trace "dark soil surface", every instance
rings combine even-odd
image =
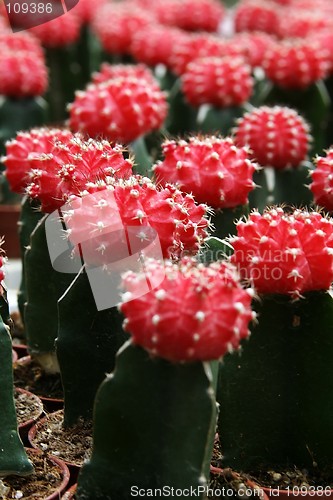
[[[21,393],[17,391],[14,392],[15,403],[18,425],[22,425],[32,419],[35,420],[42,414],[43,410],[43,404],[38,398],[33,395],[25,393]]]
[[[22,358],[18,362],[14,363],[14,383],[16,387],[19,387],[31,392],[39,396],[51,398],[62,399],[63,397],[63,391],[61,381],[60,374],[52,375],[46,375],[40,366],[36,362],[32,361],[26,364],[21,361],[27,358]]]

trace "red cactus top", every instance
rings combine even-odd
[[[237,236],[230,239],[235,251],[230,260],[238,267],[241,277],[251,283],[259,293],[265,293],[290,294],[293,298],[298,297],[305,292],[317,290],[328,290],[333,280],[333,220],[325,217],[316,211],[310,212],[302,210],[296,210],[292,213],[285,213],[281,207],[265,209],[263,214],[253,211],[247,220],[242,220],[237,223]]]
[[[198,202],[206,203],[214,208],[231,208],[247,203],[249,193],[255,186],[252,178],[257,165],[250,160],[246,148],[236,147],[232,139],[213,136],[205,137],[192,137],[188,140],[167,140],[162,146],[164,159],[154,166],[154,170],[157,180],[163,183],[168,182],[177,184],[180,188],[186,192],[192,193]]]
[[[313,194],[315,202],[320,206],[329,211],[333,211],[333,148],[331,148],[326,152],[326,156],[320,156],[316,157],[315,162],[316,167],[315,170],[311,171],[312,182],[310,188]]]
[[[22,98],[43,95],[47,89],[48,81],[47,69],[45,63],[43,55],[36,50],[8,50],[4,49],[4,45],[0,43],[0,70],[1,74],[0,83],[0,94],[16,98]]]
[[[312,139],[309,133],[310,127],[300,115],[294,110],[287,107],[277,106],[271,107],[263,106],[258,108],[254,108],[251,112],[246,113],[237,121],[237,125],[234,130],[235,139],[235,143],[241,146],[248,146],[251,150],[251,157],[255,159],[261,166],[272,166],[277,169],[283,169],[287,167],[298,167],[307,157]]]
[[[115,142],[128,143],[147,133],[160,128],[166,117],[168,108],[165,94],[155,81],[146,78],[128,77],[124,76],[112,79],[99,84],[90,84],[85,91],[78,91],[74,101],[69,107],[70,117],[69,124],[72,130],[86,133],[93,137],[101,136]]]
[[[134,176],[123,181],[119,180],[109,180],[87,187],[87,192],[83,196],[71,199],[70,204],[66,210],[64,218],[69,230],[69,237],[71,242],[76,245],[85,239],[85,257],[88,264],[99,265],[106,264],[113,260],[116,246],[119,239],[119,229],[138,227],[143,229],[139,236],[143,240],[150,238],[149,227],[156,231],[164,257],[180,257],[183,251],[195,255],[207,234],[208,221],[206,217],[207,206],[196,204],[192,196],[183,194],[172,185],[167,185],[163,188],[156,186],[150,179]]]
[[[141,346],[154,356],[162,357],[172,362],[180,362],[203,361],[221,358],[226,352],[238,348],[240,341],[249,335],[248,326],[250,321],[254,316],[251,310],[252,290],[245,290],[241,287],[237,273],[233,267],[222,261],[213,263],[206,267],[194,260],[185,259],[177,265],[170,262],[147,262],[145,274],[129,272],[124,275],[123,281],[126,292],[120,307],[125,316],[124,327],[131,335],[133,343]],[[148,293],[137,296],[141,286],[148,278],[153,287]]]

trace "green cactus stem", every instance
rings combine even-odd
[[[252,334],[248,343],[244,345],[241,355],[235,354],[226,356],[220,370],[217,398],[220,404],[219,427],[220,442],[225,465],[245,472],[271,469],[276,470],[297,467],[313,470],[313,463],[317,462],[317,470],[322,471],[331,467],[331,452],[333,445],[333,407],[329,402],[333,400],[333,374],[331,367],[333,352],[333,299],[327,292],[310,292],[298,301],[293,301],[287,296],[280,295],[262,296],[254,304],[258,314],[258,324],[252,327]]]
[[[12,360],[12,345],[9,327],[5,324],[0,315],[0,403],[1,407],[0,418],[0,478],[10,475],[17,475],[24,476],[32,474],[34,470],[32,463],[28,459],[18,432],[16,412],[14,400],[14,390]],[[3,295],[0,295],[1,312],[8,310],[8,305]]]
[[[118,353],[115,371],[104,380],[96,396],[94,415],[94,438],[92,457],[83,467],[79,476],[77,498],[81,500],[126,500],[131,498],[131,486],[146,489],[162,488],[166,485],[180,489],[204,487],[209,477],[209,469],[214,439],[216,419],[216,405],[212,383],[212,377],[209,363],[194,363],[174,364],[158,358],[152,358],[142,348],[134,346],[129,342]],[[198,498],[204,499],[204,490]]]
[[[23,99],[16,99],[3,96],[0,96],[0,156],[5,155],[5,145],[6,141],[13,138],[19,130],[27,130],[35,126],[41,126],[46,123],[48,114],[46,101],[40,97],[34,97]],[[1,203],[16,203],[20,201],[21,197],[10,190],[9,185],[5,177],[0,175],[0,185]],[[0,173],[5,169],[0,163]]]
[[[249,205],[241,205],[234,208],[228,208],[224,209],[216,210],[214,214],[211,218],[211,222],[214,229],[211,235],[222,239],[230,235],[236,234],[236,222],[243,216],[248,215],[249,211]]]
[[[38,222],[43,216],[43,214],[40,209],[40,204],[26,196],[22,199],[21,208],[21,212],[18,226],[20,245],[22,264],[22,274],[20,286],[18,294],[18,306],[22,321],[24,324],[24,309],[26,301],[25,271],[25,266],[24,257],[26,248],[29,246],[31,234]]]
[[[60,367],[64,393],[64,427],[70,427],[76,424],[81,419],[92,420],[93,404],[98,387],[105,378],[105,374],[111,372],[114,368],[116,352],[129,336],[122,331],[123,317],[116,307],[101,311],[97,310],[87,274],[82,269],[59,301],[58,305],[59,311],[59,329],[56,344],[57,357]]]
[[[46,214],[37,224],[31,235],[30,244],[26,250],[25,255],[25,271],[26,293],[27,300],[24,314],[28,348],[29,352],[35,361],[37,361],[47,373],[59,373],[59,368],[55,353],[55,340],[57,336],[58,328],[58,317],[57,302],[74,278],[73,274],[60,273],[54,270],[50,259],[46,236],[45,223],[47,216]]]
[[[227,136],[231,134],[232,129],[235,125],[236,119],[242,117],[246,109],[242,106],[233,106],[222,108],[218,108],[208,105],[204,105],[199,108],[196,120],[196,128],[200,133],[210,134],[214,133],[220,135]]]
[[[272,204],[272,200],[270,192],[269,185],[267,177],[267,173],[264,168],[260,170],[255,172],[254,171],[253,180],[256,186],[255,189],[250,192],[248,197],[249,201],[249,209],[255,209],[261,212],[267,207],[265,206]]]
[[[147,177],[152,177],[152,159],[148,151],[144,136],[141,136],[129,145],[129,149],[134,155],[135,164],[134,165],[135,173]]]
[[[310,170],[313,167],[308,161],[295,169],[274,170],[274,188],[270,195],[273,204],[287,204],[296,207],[301,207],[310,206],[313,202],[313,196],[309,188],[309,185],[311,181]]]
[[[170,91],[168,96],[169,108],[169,112],[166,123],[166,130],[172,135],[184,135],[187,133],[193,132],[196,128],[196,120],[197,110],[188,104],[185,99],[184,95],[182,91],[180,79],[177,79]]]
[[[329,117],[330,99],[328,92],[322,80],[303,90],[293,90],[280,88],[269,83],[262,95],[262,104],[272,105],[276,104],[289,106],[299,111],[311,126],[311,133],[313,140],[311,156],[321,153],[326,146],[326,129]]]
[[[216,237],[209,237],[205,239],[205,240],[203,245],[200,250],[197,257],[200,262],[207,264],[218,261],[218,260],[225,259],[233,253],[233,247],[225,240],[220,239]]]

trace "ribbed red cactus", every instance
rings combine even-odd
[[[74,8],[73,13],[79,17],[83,23],[88,24],[91,22],[95,15],[97,10],[98,9],[107,3],[108,0],[94,0],[93,2],[90,0],[80,0]]]
[[[301,89],[305,88],[321,79],[326,77],[330,66],[329,60],[330,60],[328,51],[322,47],[319,43],[314,43],[313,41],[296,39],[297,40],[284,40],[271,46],[265,54],[262,65],[265,71],[266,75],[272,82],[281,87],[291,89]]]
[[[118,145],[112,146],[107,141],[83,140],[78,134],[68,140],[56,142],[49,154],[40,154],[31,160],[32,169],[29,174],[30,182],[25,192],[31,197],[40,199],[42,212],[52,212],[61,207],[72,195],[78,195],[83,191],[88,188],[91,183],[95,183],[110,176],[117,178],[129,177],[132,173],[132,160],[124,158],[122,147]]]
[[[78,15],[75,14],[71,11],[48,22],[38,25],[30,30],[41,42],[46,47],[55,48],[67,46],[72,44],[79,40],[81,21]]]
[[[240,341],[249,335],[248,324],[254,316],[251,310],[252,289],[244,290],[233,267],[224,262],[213,263],[206,267],[190,259],[184,259],[180,264],[147,262],[145,274],[126,273],[123,280],[126,291],[120,309],[125,316],[124,327],[131,335],[133,343],[141,346],[154,356],[158,356],[173,362],[219,359],[227,352],[239,347]],[[130,299],[148,278],[151,283],[160,282],[165,272],[164,280],[155,288],[138,298]]]
[[[243,47],[240,47],[231,40],[226,40],[213,34],[201,33],[196,34],[184,34],[176,40],[176,44],[172,47],[172,51],[169,62],[170,66],[174,73],[180,75],[184,73],[189,63],[197,59],[209,57],[218,57],[243,55]]]
[[[296,6],[286,10],[285,15],[281,17],[278,28],[278,36],[282,38],[303,38],[316,33],[324,28],[329,28],[332,23],[330,19],[326,17],[324,13],[319,10],[313,11],[302,11]]]
[[[236,31],[261,31],[276,35],[279,23],[279,10],[277,5],[273,2],[269,0],[255,0],[251,1],[246,1],[240,2],[235,11],[235,27]]]
[[[310,127],[300,115],[294,110],[287,107],[277,106],[272,107],[262,106],[244,114],[244,116],[237,121],[237,125],[234,130],[236,144],[250,147],[252,156],[261,166],[272,166],[277,169],[283,169],[287,167],[298,167],[307,157],[309,150],[311,139],[309,133]]]
[[[165,26],[158,24],[149,24],[149,25],[133,34],[133,37],[130,49],[131,54],[136,60],[144,63],[150,66],[155,66],[158,64],[163,64],[168,67],[171,67],[171,59],[173,56],[174,52],[181,43],[183,39],[188,39],[188,34],[181,30],[175,27]]]
[[[238,106],[242,104],[248,100],[252,93],[253,87],[253,81],[250,66],[241,58],[226,56],[221,58],[215,57],[208,57],[195,60],[189,64],[181,77],[183,91],[188,102],[194,106],[199,106],[202,104],[211,104],[217,107]]]
[[[129,53],[132,40],[135,33],[150,23],[156,22],[154,17],[151,11],[146,10],[134,5],[129,6],[124,3],[108,3],[98,9],[92,21],[92,26],[103,47],[106,52],[120,54],[125,54]]]
[[[261,67],[264,55],[269,48],[274,42],[275,38],[267,33],[254,31],[252,32],[243,32],[237,33],[230,39],[229,44],[229,49],[232,56],[232,49],[238,50],[239,55],[242,55],[250,65],[252,68],[257,67]]]
[[[326,156],[318,156],[315,160],[316,169],[311,172],[312,181],[310,188],[312,192],[314,197],[315,203],[323,207],[327,210],[332,211],[333,209],[333,147],[326,151]]]
[[[92,74],[92,82],[96,84],[102,83],[107,81],[121,77],[125,77],[142,78],[146,79],[150,82],[156,83],[152,71],[148,67],[143,64],[115,64],[103,63],[99,71]]]
[[[162,24],[172,25],[188,31],[199,31],[216,32],[224,16],[224,9],[221,3],[217,0],[166,0],[162,2],[157,2],[154,10],[158,21]]]
[[[11,32],[7,33],[0,33],[0,45],[1,53],[9,50],[22,51],[35,52],[39,57],[43,58],[43,50],[40,41],[34,36],[30,33],[26,32],[20,32],[14,33]]]
[[[31,161],[34,158],[42,154],[50,154],[53,149],[54,145],[57,141],[68,142],[74,135],[68,130],[41,128],[36,128],[26,132],[19,132],[14,139],[6,143],[6,155],[2,160],[6,168],[5,173],[7,179],[10,185],[12,191],[23,194],[30,179],[29,175],[33,165]]]
[[[82,131],[93,137],[102,136],[112,141],[128,143],[149,132],[159,129],[162,125],[167,115],[167,107],[166,94],[160,90],[157,82],[148,82],[146,78],[120,77],[97,85],[93,84],[89,85],[86,90],[77,92],[74,102],[69,106],[70,116],[69,125],[75,131]]]
[[[251,283],[259,293],[266,293],[289,294],[296,299],[302,293],[315,290],[328,290],[333,280],[333,220],[324,217],[319,213],[296,210],[292,213],[285,213],[281,207],[266,209],[262,215],[255,211],[251,213],[248,219],[237,222],[237,236],[231,239],[234,251],[231,261],[238,267],[241,277]]]
[[[192,193],[198,202],[206,203],[214,208],[231,208],[247,203],[248,194],[255,186],[252,178],[256,167],[254,163],[250,161],[246,148],[237,148],[231,138],[225,139],[213,136],[208,137],[191,137],[188,141],[182,140],[177,141],[173,140],[166,141],[162,146],[164,159],[154,166],[154,170],[157,180],[163,183],[169,182],[177,184],[183,191]]]
[[[38,96],[44,94],[47,88],[48,80],[47,71],[43,56],[38,54],[35,50],[31,51],[23,50],[4,50],[0,52],[0,66],[1,70],[0,87],[0,94],[7,96],[19,98]]]
[[[179,257],[183,252],[195,254],[207,235],[207,229],[209,222],[206,217],[207,206],[196,204],[192,196],[182,194],[174,185],[168,185],[163,188],[157,186],[149,179],[136,176],[123,181],[112,181],[107,184],[100,183],[95,186],[88,186],[89,195],[71,201],[71,208],[65,215],[65,221],[69,230],[69,238],[75,245],[85,240],[85,258],[88,263],[97,265],[106,264],[113,261],[119,238],[119,229],[137,227],[142,228],[142,237],[143,241],[148,237],[145,231],[152,227],[158,235],[164,257]]]

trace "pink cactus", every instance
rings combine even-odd
[[[26,190],[27,194],[32,198],[39,198],[43,212],[52,212],[61,207],[72,195],[78,195],[91,184],[109,177],[121,178],[131,176],[133,160],[123,158],[123,147],[118,145],[112,146],[107,141],[83,140],[80,135],[75,135],[69,140],[56,142],[50,153],[37,155],[31,161],[32,168],[29,174],[30,182]]]
[[[68,130],[41,128],[36,128],[26,132],[19,132],[15,138],[6,143],[6,155],[2,160],[6,168],[5,173],[7,179],[10,185],[12,191],[19,193],[24,192],[30,180],[29,174],[33,166],[32,162],[33,158],[42,154],[49,155],[53,149],[56,142],[68,142],[74,135]]]
[[[4,272],[3,267],[6,261],[6,258],[5,258],[3,249],[1,248],[4,242],[4,239],[0,238],[0,285],[3,280],[5,275]]]
[[[41,42],[46,47],[54,48],[63,47],[73,44],[78,40],[80,33],[81,21],[78,15],[75,14],[71,11],[48,22],[39,25],[31,29],[30,32],[34,34]]]
[[[43,58],[43,50],[39,40],[31,34],[27,32],[22,32],[14,33],[10,32],[8,33],[0,33],[0,45],[1,53],[8,50],[21,51],[35,52],[39,58]]]
[[[248,324],[255,315],[251,310],[252,289],[244,290],[233,267],[224,262],[213,263],[206,267],[190,259],[184,259],[178,266],[167,261],[164,267],[162,263],[148,262],[145,274],[126,273],[123,281],[126,292],[119,309],[125,314],[124,328],[131,334],[133,343],[141,346],[154,356],[158,356],[173,362],[219,359],[227,352],[238,348],[240,341],[249,335]],[[143,281],[148,279],[152,282],[164,272],[165,278],[160,285],[139,298],[130,299]]]
[[[325,217],[316,211],[311,212],[296,210],[292,213],[285,213],[281,207],[265,209],[263,214],[253,211],[247,220],[237,222],[237,236],[230,239],[235,251],[230,261],[238,267],[241,277],[251,283],[259,293],[266,293],[289,294],[295,299],[303,293],[315,290],[328,290],[333,280],[333,220]]]
[[[333,148],[330,148],[326,153],[326,157],[318,156],[315,160],[316,167],[315,170],[311,171],[312,182],[310,188],[313,194],[315,202],[320,206],[325,208],[326,210],[333,211]]]
[[[287,167],[298,167],[307,157],[311,141],[311,137],[309,134],[310,127],[300,115],[294,110],[287,107],[275,106],[274,107],[262,106],[246,114],[237,121],[237,125],[234,130],[236,144],[243,146],[249,146],[252,156],[261,166],[272,166],[277,169],[283,169]]]
[[[146,78],[120,77],[100,84],[90,84],[85,91],[76,93],[76,97],[73,103],[69,106],[70,116],[69,125],[75,131],[81,131],[93,137],[102,136],[112,141],[124,143],[128,143],[147,133],[160,128],[166,117],[168,108],[165,93],[160,90],[157,82],[148,82]]]
[[[286,40],[275,44],[270,47],[266,53],[263,60],[263,67],[267,76],[272,82],[281,87],[291,89],[303,89],[316,82],[326,77],[330,68],[330,57],[328,51],[322,47],[319,43],[313,43],[306,39],[302,40],[297,39],[295,40]]]
[[[156,3],[155,9],[156,17],[161,24],[173,25],[185,30],[192,31],[199,31],[216,32],[224,16],[224,8],[219,0],[164,0],[166,1]]]
[[[92,82],[96,84],[102,83],[107,81],[121,77],[128,77],[132,78],[146,79],[156,85],[156,79],[155,81],[152,71],[148,67],[143,64],[115,64],[103,63],[99,71],[92,74]]]
[[[0,89],[0,94],[7,96],[19,98],[31,97],[43,95],[47,89],[48,81],[47,71],[43,56],[39,55],[37,51],[17,50],[3,50],[0,54],[0,66],[1,70]]]
[[[217,107],[238,106],[247,101],[251,95],[253,90],[253,80],[250,67],[242,58],[238,57],[226,56],[221,58],[215,57],[208,57],[195,60],[189,64],[181,77],[183,91],[188,102],[194,106],[199,106],[202,104],[211,104]]]
[[[191,137],[188,141],[182,140],[177,141],[173,140],[166,141],[162,146],[164,159],[153,167],[157,180],[163,183],[169,182],[177,184],[183,191],[193,194],[196,200],[201,203],[206,203],[216,209],[221,208],[231,208],[247,203],[248,194],[255,186],[252,179],[256,166],[249,158],[246,148],[237,148],[231,138],[225,139],[213,136],[208,137]]]
[[[123,181],[113,181],[89,186],[87,196],[75,198],[71,203],[71,207],[65,215],[65,221],[69,230],[69,239],[76,245],[85,239],[85,258],[88,263],[99,265],[111,262],[115,253],[115,246],[119,237],[119,233],[112,233],[114,225],[114,230],[136,227],[142,228],[142,239],[147,238],[145,231],[151,228],[157,233],[164,257],[179,257],[183,251],[195,255],[207,234],[207,229],[209,222],[206,217],[207,209],[206,205],[197,205],[192,196],[183,194],[172,185],[167,185],[163,188],[158,187],[149,179],[136,176]]]
[[[235,16],[235,27],[237,32],[244,31],[262,31],[271,34],[276,34],[279,24],[279,14],[280,10],[274,2],[269,0],[254,0],[250,1],[246,1],[240,2],[236,9]]]
[[[146,10],[135,5],[131,5],[130,10],[126,3],[108,3],[97,10],[92,22],[92,26],[103,47],[106,52],[120,54],[129,54],[133,37],[135,33],[149,24],[156,22],[155,18],[151,11]]]

